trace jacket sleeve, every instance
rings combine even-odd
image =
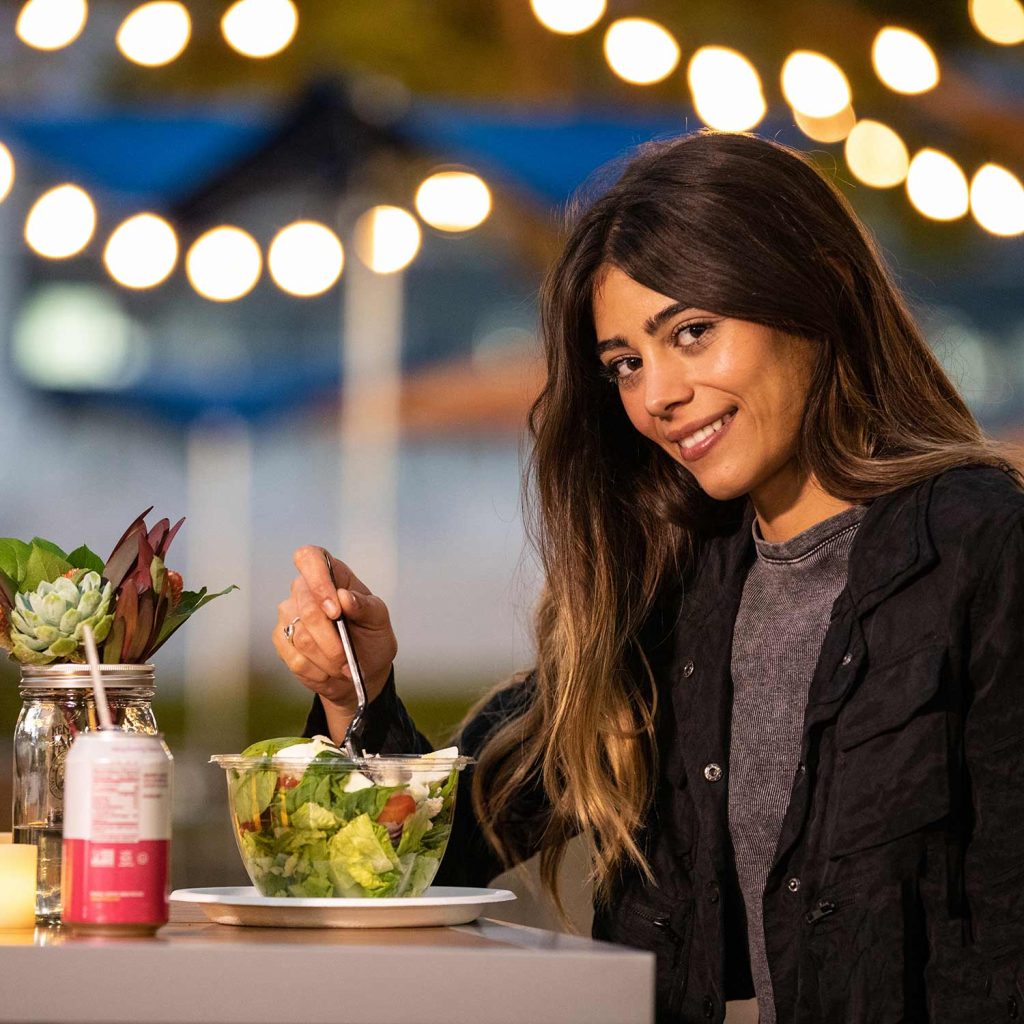
[[[511,865],[504,863],[486,838],[475,813],[471,797],[475,768],[472,764],[463,770],[459,781],[450,839],[435,882],[439,885],[484,886]],[[398,695],[393,670],[384,690],[366,709],[359,745],[368,752],[386,754],[421,754],[433,750],[431,742],[417,729]],[[532,678],[499,690],[465,726],[455,740],[462,754],[476,759],[495,730],[523,711],[532,689]],[[540,785],[535,783],[519,794],[503,819],[506,825],[503,835],[516,863],[526,859],[538,850],[547,819],[548,804]],[[326,716],[317,696],[307,719],[304,735],[327,734]]]
[[[963,883],[975,963],[991,994],[1010,1017],[1024,1016],[1024,831],[1024,516],[1018,514],[981,579],[970,614],[969,701],[964,730],[964,757],[972,816],[963,864]]]

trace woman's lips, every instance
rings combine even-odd
[[[684,447],[681,441],[675,445],[681,457],[685,462],[692,462],[704,457],[721,439],[730,429],[731,425],[737,414],[734,412],[723,418],[724,421],[722,427],[704,439],[689,447]]]

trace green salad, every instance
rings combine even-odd
[[[459,769],[457,750],[452,749],[417,758],[365,758],[355,764],[327,739],[286,737],[254,743],[239,757],[214,758],[226,767],[230,804],[240,853],[255,887],[263,896],[320,897],[394,897],[422,895],[435,876],[449,836]]]

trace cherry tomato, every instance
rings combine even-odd
[[[416,810],[416,801],[407,794],[394,794],[389,798],[377,819],[378,823],[401,823]]]

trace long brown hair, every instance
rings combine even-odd
[[[856,503],[912,484],[955,466],[982,463],[1008,467],[1004,452],[987,439],[925,342],[871,240],[844,198],[802,154],[764,139],[742,134],[702,133],[640,147],[613,185],[589,205],[576,201],[564,250],[546,277],[541,294],[541,317],[547,364],[547,381],[530,414],[532,529],[547,580],[536,617],[537,661],[521,713],[496,727],[480,755],[472,797],[490,840],[509,862],[529,852],[518,846],[512,825],[516,796],[524,787],[542,785],[552,809],[540,842],[542,879],[558,905],[557,874],[569,837],[580,832],[589,839],[598,897],[626,863],[648,872],[639,837],[652,796],[657,768],[654,682],[637,636],[665,586],[688,570],[704,538],[720,524],[726,509],[703,494],[690,474],[629,424],[616,391],[598,373],[592,304],[595,284],[604,267],[615,266],[644,286],[691,306],[758,323],[820,344],[798,449],[804,467],[829,494]]]

